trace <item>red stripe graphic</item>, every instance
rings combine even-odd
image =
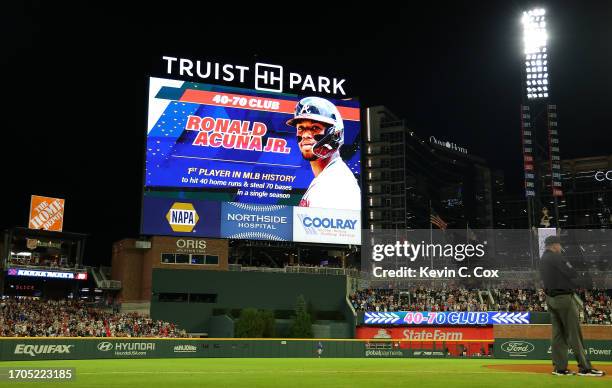
[[[295,109],[296,101],[284,100],[265,97],[258,97],[245,95],[186,89],[179,101],[208,105],[230,107],[244,109],[293,114]],[[358,108],[346,107],[337,106],[343,120],[359,121],[360,117]]]

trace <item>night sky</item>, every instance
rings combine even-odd
[[[535,4],[547,8],[551,101],[557,105],[562,159],[612,154],[612,3],[604,1],[533,3],[518,1],[463,2],[451,6],[434,1],[431,8],[385,6],[360,12],[311,3],[299,3],[281,12],[253,7],[210,8],[203,5],[193,8],[166,3],[164,8],[144,10],[123,6],[72,7],[28,1],[2,6],[0,24],[2,91],[2,195],[5,209],[0,220],[0,227],[26,226],[31,193],[66,198],[64,230],[91,234],[86,253],[86,264],[110,264],[112,242],[125,237],[138,237],[146,123],[147,77],[164,55],[249,65],[257,61],[282,64],[295,71],[346,78],[352,94],[359,98],[363,106],[386,105],[424,139],[430,135],[457,143],[505,172],[508,190],[520,197],[522,181],[519,119],[523,61],[520,18],[523,10]]]

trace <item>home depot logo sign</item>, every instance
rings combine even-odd
[[[192,203],[185,203],[175,202],[166,214],[166,218],[171,228],[175,232],[192,232],[199,219],[199,217]]]
[[[52,231],[57,231],[61,232],[63,228],[64,204],[64,199],[54,198],[32,195],[31,200],[29,222],[29,229],[40,229]]]

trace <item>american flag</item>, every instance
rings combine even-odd
[[[431,224],[435,225],[440,229],[444,230],[447,229],[448,225],[433,209],[431,209],[430,216],[430,220]]]

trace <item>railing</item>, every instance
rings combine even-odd
[[[15,268],[39,270],[60,271],[68,271],[83,270],[88,269],[84,266],[75,265],[70,267],[62,266],[64,267],[56,266],[52,266],[30,265],[14,263],[9,261],[7,264],[7,268]]]
[[[100,288],[105,289],[117,290],[121,289],[122,285],[121,286],[121,281],[113,280],[104,280],[100,281],[99,286]]]
[[[359,270],[350,268],[341,268],[319,267],[295,266],[287,266],[283,268],[261,267],[243,266],[239,264],[229,264],[229,271],[246,272],[256,272],[279,273],[301,273],[319,275],[345,275],[355,277],[359,277]]]

